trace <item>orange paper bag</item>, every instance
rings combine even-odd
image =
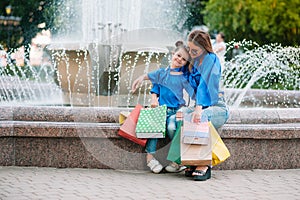
[[[118,132],[118,136],[119,135],[122,137],[132,141],[144,147],[145,147],[147,140],[148,139],[141,139],[136,137],[136,132],[135,132],[138,119],[140,112],[140,111],[143,107],[139,104],[136,105],[136,106],[129,115],[121,126]]]

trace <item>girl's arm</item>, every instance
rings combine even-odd
[[[159,98],[160,93],[160,89],[158,85],[159,84],[153,84],[151,91],[150,90],[151,96],[151,107],[153,108],[158,106],[159,104],[158,98]]]
[[[156,93],[152,93],[151,96],[151,107],[154,108],[158,106],[159,105],[158,98],[157,94]]]
[[[160,69],[153,71],[146,74],[142,75],[134,81],[132,85],[131,91],[133,94],[136,90],[144,80],[150,80],[153,84],[157,83],[162,80],[161,79],[160,76],[161,72],[166,71],[163,69]]]
[[[135,80],[132,85],[131,92],[132,93],[134,93],[136,90],[144,80],[149,80],[149,78],[147,74],[143,74],[145,75],[142,75]]]

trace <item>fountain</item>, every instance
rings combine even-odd
[[[1,90],[0,125],[0,165],[66,167],[112,168],[117,169],[146,169],[143,148],[118,136],[118,116],[121,111],[129,111],[138,103],[147,106],[150,100],[148,93],[151,86],[147,81],[136,94],[130,94],[128,90],[133,80],[141,74],[168,64],[170,52],[176,40],[184,37],[171,28],[175,25],[181,24],[185,16],[180,12],[170,12],[178,8],[178,1],[173,0],[163,1],[120,0],[116,2],[105,0],[98,1],[68,0],[62,4],[60,15],[66,20],[65,27],[47,48],[47,52],[51,55],[53,66],[45,66],[40,69],[28,68],[31,73],[29,78],[24,71],[19,72],[12,64],[10,73],[2,68],[0,83]],[[300,168],[298,147],[300,142],[299,75],[299,48],[273,46],[271,49],[267,47],[256,48],[243,54],[226,63],[226,69],[224,73],[226,98],[230,108],[230,119],[219,131],[233,156],[216,168],[223,169],[253,169],[296,168]],[[157,157],[163,159],[168,147],[168,141],[160,141]],[[270,79],[276,74],[279,90],[269,89]],[[283,87],[286,81],[290,82],[287,88]],[[154,12],[143,12],[146,8]],[[284,78],[278,78],[282,72]],[[39,74],[46,74],[41,79]]]
[[[132,106],[137,103],[148,104],[147,99],[128,95],[128,88],[134,79],[139,75],[168,64],[169,53],[176,41],[182,38],[182,35],[169,28],[174,24],[177,16],[169,12],[175,5],[175,1],[168,1],[166,4],[158,1],[139,1],[125,0],[112,3],[111,1],[81,1],[83,7],[73,6],[74,1],[70,0],[65,2],[65,7],[68,11],[72,8],[78,11],[75,14],[83,20],[70,21],[72,27],[76,27],[71,34],[67,31],[62,30],[62,34],[58,35],[52,44],[47,48],[51,55],[54,65],[57,70],[57,79],[64,94],[64,104],[75,106]],[[146,8],[158,11],[150,15],[142,11]],[[148,93],[149,89],[149,83],[147,83],[141,91]],[[70,12],[64,12],[61,17],[69,17]],[[69,27],[68,22],[65,26]]]
[[[277,44],[272,44],[254,48],[253,50],[249,50],[242,54],[225,63],[225,70],[223,74],[226,89],[227,87],[226,95],[227,103],[233,107],[247,106],[254,107],[300,107],[299,86],[300,81],[299,58],[300,49],[295,47],[283,47]]]

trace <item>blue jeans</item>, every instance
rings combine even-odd
[[[218,103],[215,105],[202,110],[201,119],[201,121],[211,121],[211,122],[216,129],[217,129],[224,125],[227,121],[229,117],[229,110],[225,103],[225,101],[223,97],[220,97]],[[181,109],[183,113],[188,114],[193,112],[194,111],[194,107],[185,107]]]
[[[176,113],[177,109],[167,109],[167,115],[166,124],[167,130],[166,130],[168,137],[172,140],[174,136],[176,129]],[[146,152],[151,154],[155,154],[157,146],[158,139],[156,138],[149,138],[147,141],[146,148]]]

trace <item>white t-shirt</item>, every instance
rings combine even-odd
[[[224,42],[215,42],[213,46],[213,49],[216,54],[218,57],[220,61],[222,68],[222,72],[223,70],[225,59],[226,47],[226,43]]]
[[[1,67],[6,66],[6,52],[2,50],[0,50],[0,65]]]

